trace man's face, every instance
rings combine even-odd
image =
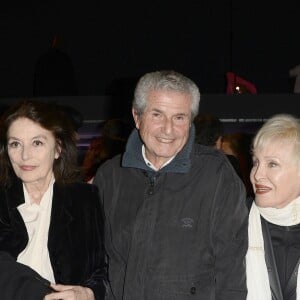
[[[191,122],[191,97],[189,95],[174,91],[161,91],[152,91],[149,93],[147,106],[143,114],[139,115],[133,108],[133,115],[136,127],[138,129],[145,146],[145,153],[148,160],[158,169],[171,158],[181,151],[188,139]]]

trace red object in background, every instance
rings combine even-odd
[[[227,72],[226,74],[227,82],[227,86],[226,93],[229,94],[257,94],[257,90],[254,84],[240,77],[239,76],[232,72]]]

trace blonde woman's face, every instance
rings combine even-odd
[[[250,178],[255,194],[255,200],[257,205],[261,207],[269,207],[280,208],[284,207],[296,198],[300,196],[300,168],[299,164],[295,158],[294,149],[294,144],[286,141],[274,140],[259,148],[254,150],[253,161],[253,166],[251,171]]]

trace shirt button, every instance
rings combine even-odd
[[[191,287],[190,292],[192,294],[196,294],[196,287]]]

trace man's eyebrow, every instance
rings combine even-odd
[[[150,111],[163,112],[162,110],[156,108],[152,108]]]
[[[188,116],[190,114],[184,113],[176,113],[178,114],[174,114],[177,115]]]

